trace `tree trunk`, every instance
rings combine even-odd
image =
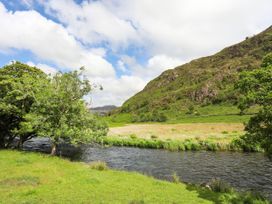
[[[20,149],[22,147],[23,143],[23,139],[24,138],[20,137],[18,143],[17,144],[17,148]]]
[[[53,143],[51,151],[51,156],[55,156],[56,154],[57,147],[56,143]]]

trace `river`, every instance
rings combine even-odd
[[[82,148],[74,150],[74,151],[64,146],[61,153],[74,159],[86,162],[96,161],[99,160],[104,161],[112,168],[120,170],[135,171],[161,179],[171,180],[174,171],[179,176],[182,181],[186,182],[199,184],[211,181],[214,178],[218,178],[228,183],[232,186],[239,190],[251,190],[263,193],[272,199],[272,161],[270,160],[261,153],[220,152],[195,151],[176,152],[172,152],[164,150],[132,148],[124,147],[111,147],[105,148],[98,146],[86,146]],[[37,139],[35,141],[26,143],[25,148],[26,150],[47,151],[49,146],[48,141]]]

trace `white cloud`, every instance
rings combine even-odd
[[[133,76],[141,77],[141,78],[146,80],[147,82],[155,77],[156,77],[164,71],[168,69],[171,69],[184,63],[185,62],[177,58],[168,56],[166,55],[156,55],[148,59],[146,64],[144,65],[140,65],[135,58],[126,55],[122,55],[124,56],[121,56],[122,61],[121,62],[122,66],[131,68],[130,69],[130,71]]]
[[[136,32],[130,22],[125,19],[118,18],[118,16],[105,7],[105,5],[99,1],[89,1],[91,2],[84,1],[80,6],[73,1],[69,0],[49,0],[42,3],[45,7],[47,12],[48,13],[58,18],[66,26],[68,31],[79,39],[85,43],[96,44],[102,42],[106,42],[110,43],[111,48],[116,48],[125,47],[129,45],[133,41],[137,41],[139,40]]]
[[[141,78],[140,77],[123,75],[119,78],[92,78],[90,79],[93,83],[104,86],[102,91],[98,90],[94,90],[91,96],[92,98],[92,102],[91,106],[95,107],[97,106],[101,106],[105,105],[112,104],[120,106],[123,102],[136,93],[143,89],[147,82]]]
[[[75,39],[72,35],[71,36],[63,26],[45,18],[35,11],[18,11],[13,13],[7,11],[2,3],[0,1],[0,25],[1,29],[0,36],[0,50],[8,50],[13,48],[21,50],[29,50],[41,59],[50,61],[61,67],[72,69],[76,69],[84,65],[88,71],[88,74],[92,76],[114,76],[115,72],[111,64],[105,60],[102,56],[92,52],[92,51],[82,47]]]
[[[28,64],[30,66],[39,68],[40,69],[45,73],[47,74],[54,75],[59,71],[57,69],[46,64],[44,64],[40,63],[36,64],[30,61],[25,64]]]
[[[170,0],[172,1],[159,0],[155,1],[151,0],[116,0],[114,1],[103,1],[107,8],[117,15],[119,18],[128,19],[137,27],[137,32],[142,41],[144,46],[154,55],[163,54],[168,56],[177,57],[183,60],[191,59],[200,56],[211,54],[225,47],[242,40],[248,35],[256,34],[272,24],[272,0],[266,0],[209,0],[202,1],[196,0]]]
[[[209,55],[225,47],[242,40],[247,36],[255,34],[270,26],[272,21],[272,0],[207,0],[203,1],[195,0],[172,0],[168,1],[162,0],[113,0],[89,1],[85,0],[80,4],[76,4],[74,0],[22,0],[27,7],[33,8],[33,2],[38,2],[43,5],[47,14],[53,16],[56,22],[49,20],[36,11],[18,11],[13,13],[8,11],[0,1],[0,52],[5,53],[11,50],[29,50],[42,61],[71,70],[84,66],[87,68],[86,73],[92,82],[100,84],[104,87],[104,91],[94,91],[93,102],[94,106],[110,104],[119,105],[129,97],[141,90],[148,81],[157,76],[166,69],[173,68],[191,59],[201,56]],[[115,68],[119,77],[116,77],[113,65],[106,60],[108,53],[119,53]],[[137,57],[126,51],[132,47],[141,48],[145,60],[137,61],[140,53]],[[55,70],[43,63],[36,64],[49,73]]]

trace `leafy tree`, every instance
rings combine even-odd
[[[35,94],[40,91],[40,87],[39,83],[42,82],[42,84],[46,83],[46,75],[40,70],[34,67],[29,66],[18,62],[14,62],[11,64],[3,67],[0,71],[0,148],[8,148],[14,141],[15,137],[19,137],[18,147],[25,141],[35,136],[35,132],[29,132],[27,133],[20,131],[20,125],[24,120],[25,115],[30,112],[31,107],[35,101]]]
[[[240,75],[240,79],[236,85],[237,89],[241,92],[242,96],[240,99],[240,103],[239,107],[243,110],[253,105],[258,105],[262,108],[256,115],[251,118],[246,126],[247,133],[242,139],[249,144],[255,143],[253,144],[259,145],[272,155],[272,53],[271,53],[264,57],[263,62],[261,68],[248,72],[244,72]]]
[[[90,93],[91,87],[88,80],[85,80],[81,72],[73,72],[61,74],[61,73],[56,74],[49,82],[42,92],[38,93],[36,96],[36,103],[32,106],[32,111],[25,116],[26,122],[22,123],[22,128],[26,132],[36,132],[38,136],[49,137],[53,144],[51,153],[52,155],[56,154],[57,145],[63,141],[69,142],[75,144],[89,142],[101,136],[105,136],[107,133],[107,126],[103,123],[98,121],[95,116],[91,115],[84,102],[83,97]]]

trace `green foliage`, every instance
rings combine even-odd
[[[188,112],[187,110],[186,114],[193,114],[195,110],[194,106],[192,105],[191,104],[188,108]]]
[[[252,71],[246,72],[241,73],[238,83],[236,84],[236,88],[240,91],[241,95],[240,104],[239,106],[242,110],[254,105],[258,104],[261,108],[255,116],[251,117],[245,128],[247,134],[241,138],[246,144],[258,146],[260,145],[265,151],[269,152],[272,147],[272,64],[271,66],[272,58],[272,53],[264,58],[261,68]]]
[[[20,137],[18,145],[19,146],[24,142],[33,137],[37,134],[31,130],[27,127],[22,127],[22,125],[25,120],[26,115],[31,111],[32,106],[35,102],[36,99],[35,95],[43,90],[43,84],[47,83],[46,75],[40,70],[34,67],[29,66],[19,62],[15,62],[11,64],[3,67],[0,71],[0,148],[8,148],[12,143],[16,137]]]
[[[231,193],[233,190],[231,186],[223,181],[219,179],[213,179],[210,183],[209,185],[212,191],[222,193]]]
[[[44,88],[44,90],[36,95],[37,102],[33,105],[32,112],[27,115],[24,126],[30,126],[40,137],[49,137],[55,147],[63,140],[75,144],[91,142],[93,140],[101,136],[105,136],[107,132],[106,124],[98,121],[96,117],[90,114],[82,98],[91,92],[91,87],[88,81],[80,78],[82,78],[81,73],[76,71],[62,74],[60,73],[55,75]],[[53,148],[52,151],[56,151]],[[56,152],[52,152],[53,155]]]
[[[137,139],[137,135],[135,134],[131,134],[130,137],[132,139]]]
[[[159,136],[153,135],[151,135],[151,139],[157,139],[158,137]]]
[[[106,165],[108,164],[102,161],[93,161],[95,162],[91,162],[89,165],[91,169],[93,169],[101,171],[107,170],[110,168]]]
[[[61,141],[65,141],[75,144],[89,142],[101,136],[105,136],[108,130],[107,126],[104,122],[98,121],[96,117],[90,114],[83,99],[83,97],[90,93],[91,87],[88,80],[85,80],[81,68],[81,72],[58,73],[50,78],[40,70],[18,62],[15,62],[0,69],[0,148],[8,148],[17,136],[20,138],[18,145],[22,145],[27,140],[35,136],[45,137],[49,137],[53,143],[53,149],[55,154],[56,147]]]
[[[225,144],[225,145],[210,141],[206,141],[190,139],[182,140],[164,140],[154,139],[134,138],[108,137],[110,136],[101,138],[95,140],[99,143],[103,145],[118,146],[125,146],[142,148],[159,149],[163,149],[171,151],[195,151],[204,150],[211,151],[230,150],[242,150],[240,146],[235,149],[234,148],[234,144],[230,145]],[[255,151],[260,151],[260,149],[259,149]]]
[[[138,115],[133,115],[132,120],[132,122],[165,122],[167,119],[166,115],[164,113],[156,111],[151,112],[153,113],[142,113]]]
[[[180,179],[176,172],[175,171],[172,175],[172,178],[173,182],[178,184],[179,182],[180,184]]]

